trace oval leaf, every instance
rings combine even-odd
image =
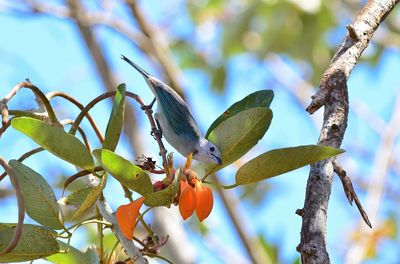
[[[108,150],[100,149],[93,151],[93,154],[105,170],[108,172],[116,179],[125,186],[134,191],[144,196],[149,193],[153,192],[153,186],[150,179],[149,175],[139,167],[135,165],[129,161],[118,155]]]
[[[92,170],[94,166],[93,158],[90,153],[83,144],[75,137],[69,134],[59,127],[55,127],[42,121],[27,117],[18,117],[11,120],[12,127],[28,136],[45,149],[60,158],[81,168],[88,170]]]
[[[58,234],[40,226],[28,224],[24,224],[23,227],[22,235],[15,249],[9,253],[0,255],[0,262],[4,263],[11,262],[19,262],[32,260],[42,258],[59,252],[59,245],[54,237]],[[0,223],[0,252],[4,250],[12,238],[16,224]]]
[[[175,174],[174,181],[169,186],[164,189],[160,191],[152,192],[145,195],[145,202],[144,200],[145,205],[149,206],[150,207],[165,206],[169,207],[173,202],[176,195],[178,191],[179,177],[180,170],[178,170]]]
[[[285,173],[291,171],[309,164],[329,158],[344,152],[344,150],[320,145],[305,145],[307,146],[302,146],[278,149],[271,150],[251,160],[245,164],[237,171],[236,178],[236,184],[245,184],[252,183]]]
[[[52,255],[48,257],[46,257],[46,260],[52,263],[59,264],[74,264],[78,263],[83,264],[97,264],[99,263],[99,259],[97,255],[96,250],[93,248],[88,248],[85,253],[81,251],[61,241],[57,240],[58,243],[60,247],[61,251],[65,251],[68,253],[60,253]]]
[[[206,165],[206,170],[205,168],[206,175],[210,174],[230,164],[238,159],[248,152],[263,136],[267,130],[272,120],[272,113],[271,109],[263,107],[258,107],[242,111],[228,119],[224,121],[211,132],[208,139],[219,147],[223,162],[221,166],[212,164]]]
[[[26,208],[26,212],[31,218],[39,223],[52,229],[63,229],[62,216],[53,191],[49,185],[42,176],[27,166],[16,160],[11,160],[9,163],[14,170],[22,190],[25,200]]]
[[[250,94],[241,100],[235,103],[231,106],[221,115],[215,120],[209,128],[207,132],[205,137],[207,138],[214,129],[224,121],[242,111],[258,107],[269,107],[273,99],[274,95],[273,90],[260,90]]]
[[[126,90],[125,84],[120,84],[117,88],[116,94],[114,98],[114,102],[112,110],[107,126],[106,130],[105,137],[102,148],[114,151],[118,143],[121,133],[123,125],[125,109],[125,88]]]

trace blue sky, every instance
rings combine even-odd
[[[71,22],[43,16],[23,19],[0,13],[0,37],[0,67],[2,73],[0,77],[0,97],[4,96],[16,83],[29,77],[31,81],[46,92],[57,90],[67,92],[85,104],[104,91],[100,81],[93,69],[93,65],[75,26]],[[204,133],[214,119],[230,105],[250,93],[260,89],[270,88],[274,90],[275,97],[271,107],[274,112],[274,116],[270,129],[261,141],[246,157],[248,159],[273,148],[312,144],[316,142],[319,134],[308,115],[286,91],[277,84],[272,87],[265,87],[266,80],[271,80],[267,70],[261,65],[253,65],[251,56],[241,55],[230,61],[229,85],[223,95],[210,91],[208,78],[199,71],[189,70],[184,72],[184,86],[188,102]],[[295,249],[300,239],[301,218],[293,213],[303,205],[308,171],[308,166],[280,177],[270,179],[271,190],[264,198],[260,207],[255,208],[245,200],[239,207],[244,211],[243,222],[250,231],[262,233],[271,242],[277,244],[281,249],[281,257],[284,263],[288,263],[299,256]],[[384,53],[377,66],[373,67],[362,64],[357,65],[349,81],[350,108],[352,102],[361,101],[370,106],[372,111],[387,121],[399,87],[398,81],[395,77],[400,67],[400,56],[398,51],[391,50]],[[117,34],[104,30],[98,30],[105,53],[112,66],[112,70],[120,81],[126,83],[129,90],[138,94],[148,102],[152,99],[151,93],[140,75],[135,72],[119,58],[120,53],[126,55],[150,72],[158,73],[147,63],[147,59]],[[335,178],[328,214],[328,249],[333,263],[340,263],[344,250],[340,242],[347,239],[347,232],[359,222],[360,217],[355,207],[350,207],[346,202],[340,182]],[[74,168],[47,153],[42,153],[30,159],[25,163],[44,175],[51,183],[55,183],[57,174],[74,175]],[[355,115],[351,113],[343,147],[356,143],[373,152],[378,142],[377,136]],[[214,210],[207,222],[212,223],[212,231],[235,250],[245,255],[244,251],[236,237],[218,199]],[[0,141],[0,155],[8,159],[17,158],[25,151],[35,146],[33,142],[10,129]],[[0,222],[16,221],[15,201],[9,198],[0,201]],[[112,105],[104,103],[91,112],[104,131]],[[34,107],[31,95],[26,90],[12,100],[9,109]],[[148,134],[149,126],[141,115],[140,124],[149,153],[157,154],[156,144]],[[369,165],[362,163],[355,153],[347,152],[355,162],[357,171],[368,177]],[[60,101],[55,101],[54,105],[64,116],[74,117],[78,112],[70,107],[65,108]],[[394,263],[399,255],[390,250],[380,253],[382,263]],[[221,180],[232,184],[234,177],[234,168],[227,168],[220,172]],[[132,153],[124,138],[117,151],[122,155],[132,159]],[[211,253],[201,254],[200,263],[206,263],[211,259],[218,263]],[[192,233],[198,249],[204,249],[201,236]],[[114,198],[110,201],[113,208],[125,202],[122,195],[119,199]],[[106,190],[106,197],[112,193],[115,182],[109,184]],[[0,187],[9,186],[8,179],[0,182]],[[150,17],[157,18],[157,8]],[[240,193],[237,189],[228,192]],[[386,247],[390,249],[393,245],[389,243]],[[363,202],[363,196],[361,192],[360,197]]]

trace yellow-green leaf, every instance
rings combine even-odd
[[[257,107],[242,111],[237,114],[221,122],[210,134],[208,138],[210,141],[217,145],[221,153],[222,159],[222,166],[214,165],[206,165],[205,171],[207,175],[220,169],[230,164],[238,159],[248,152],[263,136],[267,130],[272,120],[272,113],[271,109],[264,107]]]
[[[108,175],[104,174],[100,181],[98,185],[94,187],[89,187],[82,189],[84,194],[86,194],[82,200],[77,204],[77,210],[73,213],[72,218],[72,219],[76,219],[81,216],[84,212],[92,206],[94,205],[102,191],[105,186],[107,176]]]
[[[150,206],[148,207],[166,206],[170,206],[174,200],[175,197],[179,189],[179,176],[180,170],[179,170],[175,173],[175,177],[173,182],[166,188],[160,191],[149,193],[145,196],[145,202],[144,200],[145,205]]]
[[[93,154],[99,162],[104,169],[108,172],[116,179],[125,186],[130,189],[144,196],[149,193],[153,192],[153,186],[150,179],[149,175],[139,167],[135,165],[129,161],[111,151],[103,149],[98,149],[93,151]]]
[[[60,158],[74,165],[87,170],[92,170],[94,166],[93,158],[90,153],[83,144],[75,137],[69,134],[59,127],[55,127],[42,121],[27,117],[18,117],[11,120],[12,127],[28,136],[45,149]]]
[[[252,183],[279,175],[291,171],[309,164],[329,158],[344,152],[344,150],[320,145],[305,145],[307,146],[302,146],[278,149],[271,150],[251,160],[245,164],[237,171],[236,178],[236,184],[245,184]]]
[[[110,115],[106,130],[105,137],[102,148],[114,151],[118,143],[121,133],[123,125],[124,120],[125,106],[125,84],[120,84],[117,88],[116,95],[115,93],[113,108]]]
[[[273,90],[260,90],[248,95],[246,97],[230,106],[226,111],[215,120],[209,128],[207,132],[205,137],[207,138],[214,129],[220,124],[227,119],[237,114],[242,111],[258,107],[269,107],[273,99],[274,95]]]
[[[9,253],[0,255],[0,262],[4,263],[11,262],[19,262],[32,260],[42,258],[59,252],[59,246],[55,238],[55,236],[58,234],[43,227],[35,225],[27,224],[23,224],[22,235],[15,249]],[[16,224],[6,223],[0,223],[0,252],[2,252],[7,246],[13,237]]]
[[[9,163],[14,170],[19,182],[23,194],[25,199],[26,208],[26,212],[31,218],[39,223],[52,229],[63,229],[62,216],[53,191],[49,185],[42,176],[35,171],[16,160],[11,160]]]

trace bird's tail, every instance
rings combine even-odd
[[[132,66],[134,68],[146,78],[149,78],[150,76],[150,74],[148,73],[143,69],[135,63],[133,62],[129,59],[123,55],[121,55],[121,59],[122,59]]]

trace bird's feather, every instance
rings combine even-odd
[[[162,87],[160,84],[154,87],[155,92],[158,99],[159,107],[161,107],[164,115],[168,122],[172,130],[178,135],[186,138],[192,141],[192,142],[196,142],[200,139],[201,135],[197,125],[186,104],[181,100],[177,100],[171,92],[167,92],[169,87]],[[175,96],[180,96],[176,94]]]

